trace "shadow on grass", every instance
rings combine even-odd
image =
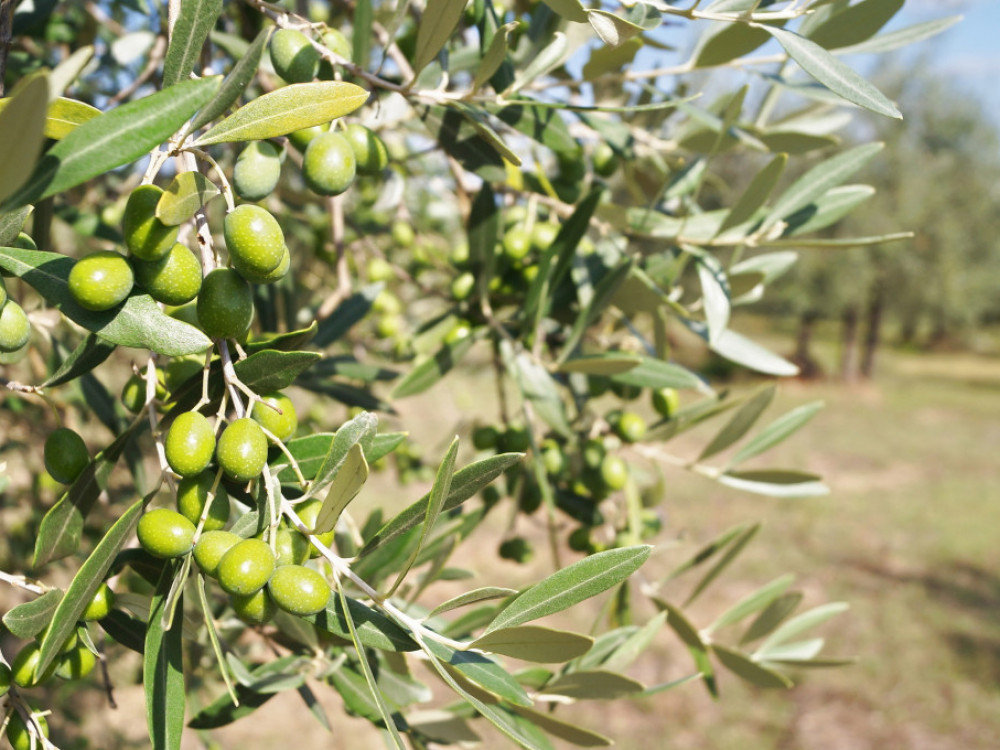
[[[891,571],[868,562],[859,562],[855,565],[866,572],[888,580],[920,586],[936,604],[937,612],[927,613],[924,617],[938,632],[956,658],[957,666],[970,677],[988,686],[1000,685],[1000,574],[964,561],[951,561],[925,573]],[[945,618],[942,613],[951,615]]]

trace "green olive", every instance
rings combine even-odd
[[[329,196],[339,195],[347,190],[354,181],[356,172],[356,157],[351,145],[342,134],[330,131],[317,137],[310,142],[304,154],[302,170],[304,179],[309,188],[320,195]]]
[[[499,556],[504,559],[508,559],[522,564],[530,561],[534,553],[531,543],[527,540],[521,537],[516,537],[503,541],[500,545],[498,551]]]
[[[176,417],[167,432],[164,445],[167,462],[176,473],[183,477],[197,476],[207,468],[213,456],[216,444],[213,428],[206,417],[198,412],[184,412]]]
[[[255,284],[268,284],[277,282],[286,276],[290,268],[290,253],[286,245],[283,249],[281,260],[278,265],[272,270],[263,274],[256,274],[242,268],[240,272],[248,282]]]
[[[450,288],[452,296],[456,301],[460,301],[468,299],[475,287],[476,280],[473,273],[466,271],[453,280]]]
[[[18,686],[24,688],[36,687],[48,681],[54,674],[56,667],[54,661],[42,675],[36,675],[36,670],[39,663],[40,653],[40,645],[36,642],[30,642],[21,648],[11,663],[11,673],[13,682]]]
[[[595,173],[603,177],[609,177],[616,171],[618,164],[617,157],[611,146],[605,142],[600,142],[594,150],[592,156],[592,161]]]
[[[3,308],[8,299],[8,294],[5,283],[2,276],[0,276],[0,308]]]
[[[324,577],[315,570],[299,565],[284,565],[275,570],[268,584],[268,590],[278,607],[294,615],[305,616],[322,611],[326,606],[330,597],[330,586]]]
[[[607,489],[614,491],[620,490],[624,488],[627,482],[629,473],[627,463],[619,456],[610,454],[605,456],[601,463],[600,470],[601,477]]]
[[[373,131],[359,123],[352,123],[347,126],[344,134],[354,153],[356,161],[356,169],[358,173],[367,175],[378,174],[385,170],[388,165],[388,153],[385,145],[381,138]]]
[[[124,213],[123,227],[126,246],[132,255],[143,260],[150,261],[156,260],[167,254],[175,243],[180,227],[164,225],[155,215],[156,207],[163,193],[162,189],[154,185],[148,184],[135,188],[129,196]]]
[[[55,676],[65,680],[77,680],[82,679],[90,674],[96,665],[97,659],[93,652],[82,643],[64,655],[58,660]]]
[[[280,180],[281,162],[278,149],[269,141],[253,141],[243,149],[234,164],[232,186],[237,195],[246,201],[259,201],[271,194]]]
[[[142,547],[153,556],[167,559],[183,556],[191,550],[196,529],[193,523],[176,511],[163,508],[159,508],[144,513],[137,524],[137,536]]]
[[[288,135],[289,140],[295,148],[301,152],[305,151],[311,141],[330,130],[330,123],[324,123],[324,124],[313,126],[295,131]]]
[[[134,285],[133,271],[125,257],[115,251],[96,251],[81,258],[76,262],[70,272],[68,279],[69,291],[80,306],[91,311],[104,311],[117,306],[127,298]]]
[[[177,486],[177,508],[182,515],[197,526],[215,481],[215,473],[211,471],[204,471],[198,475],[181,478]],[[228,494],[220,482],[217,487],[203,526],[203,531],[212,531],[224,528],[230,517],[230,504]]]
[[[274,570],[276,561],[274,554],[268,544],[258,539],[247,539],[236,544],[221,558],[216,571],[220,585],[228,593],[234,595],[247,596],[260,590],[266,585]]]
[[[247,282],[236,270],[227,268],[216,268],[204,278],[201,292],[198,296],[197,307],[198,320],[204,332],[214,339],[230,338],[241,339],[245,337],[250,327],[254,312],[252,292]]]
[[[46,440],[43,451],[44,461],[46,469],[53,478],[64,484],[70,484],[78,478],[91,460],[85,443],[79,434],[68,428],[58,428],[50,434]]]
[[[227,475],[239,481],[244,482],[259,477],[267,460],[267,439],[257,422],[250,418],[244,417],[233,421],[225,428],[219,438],[216,450],[216,458],[219,465]]]
[[[0,663],[0,699],[8,693],[12,680],[11,672],[9,666],[3,663]]]
[[[651,397],[653,407],[660,416],[669,419],[675,415],[680,405],[679,394],[677,390],[673,388],[660,388],[652,391]]]
[[[11,713],[6,732],[7,739],[13,750],[32,750],[32,748],[40,748],[41,744],[33,740],[31,732],[17,710]],[[33,718],[40,729],[43,736],[47,738],[49,734],[48,724],[44,715],[34,713]]]
[[[352,61],[353,49],[351,43],[343,33],[336,29],[328,29],[322,36],[321,41],[324,46],[336,55],[344,60],[348,61]],[[317,75],[321,80],[332,80],[334,77],[334,72],[332,64],[325,58],[320,60],[319,69]]]
[[[314,530],[318,516],[323,504],[320,500],[313,498],[295,506],[295,510],[305,527],[310,530]],[[316,540],[327,547],[330,547],[334,541],[335,532],[331,530],[329,531],[314,535]],[[310,546],[310,557],[314,558],[320,556],[320,551],[313,546]]]
[[[623,441],[631,443],[640,441],[645,436],[646,430],[646,426],[645,422],[641,416],[634,412],[626,411],[621,414],[613,425],[616,432]]]
[[[266,588],[261,589],[249,595],[233,595],[231,602],[234,610],[238,617],[249,624],[256,625],[264,624],[272,619],[276,613],[278,608],[276,604]]]
[[[202,286],[202,267],[194,253],[185,245],[176,242],[165,256],[155,261],[144,261],[134,258],[132,263],[136,282],[157,301],[170,305],[181,305],[195,299]]]
[[[87,606],[81,615],[79,620],[86,621],[93,621],[100,620],[108,616],[113,608],[115,597],[114,593],[110,587],[106,582],[102,582],[98,587]]]
[[[276,531],[275,548],[278,565],[300,564],[309,558],[309,552],[310,546],[308,540],[298,531],[283,525]]]
[[[407,222],[400,220],[393,222],[390,228],[390,235],[394,244],[403,248],[408,248],[413,246],[415,239],[415,234],[412,226]]]
[[[272,214],[262,207],[251,204],[243,204],[230,211],[224,218],[224,236],[232,263],[239,272],[258,276],[272,271],[280,264],[285,247],[285,241],[282,229]]]
[[[366,264],[366,269],[369,282],[390,281],[395,278],[395,271],[393,265],[385,259],[380,257],[371,257]]]
[[[298,417],[294,406],[290,399],[284,393],[277,392],[262,395],[262,402],[255,405],[252,417],[256,422],[266,429],[282,442],[286,441],[294,435],[298,427]]]
[[[232,532],[220,530],[212,530],[200,535],[193,552],[195,562],[204,573],[209,576],[216,576],[218,566],[223,556],[236,545],[241,542],[242,538]]]
[[[276,73],[283,79],[290,83],[302,83],[312,81],[315,77],[318,71],[320,57],[318,52],[305,35],[298,31],[289,29],[278,29],[272,36],[269,49],[272,64]]]
[[[522,259],[527,256],[530,251],[532,246],[531,235],[521,227],[514,227],[505,233],[502,240],[502,245],[504,253],[510,260],[517,261]]]
[[[531,233],[531,242],[533,247],[540,251],[547,250],[553,243],[560,229],[558,224],[551,222],[536,222]]]

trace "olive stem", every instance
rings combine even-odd
[[[37,581],[29,581],[24,575],[15,575],[9,574],[0,570],[0,581],[3,581],[17,588],[33,593],[41,595],[47,592],[50,589]]]
[[[233,189],[226,176],[224,171],[210,154],[200,149],[190,146],[180,149],[184,152],[190,153],[208,163],[213,168],[222,184],[222,193],[227,205],[227,210],[230,211],[234,210],[235,206]]]
[[[158,382],[155,365],[155,355],[151,354],[148,359],[144,377],[145,385],[145,406],[150,426],[150,432],[153,437],[161,472],[166,478],[169,486],[173,489],[173,476],[166,459],[163,441],[158,433],[158,415],[155,407],[156,389]]]
[[[298,481],[303,490],[307,490],[310,483],[306,480],[296,459],[291,453],[283,441],[262,425],[260,425],[262,430],[266,437],[274,443],[288,459]],[[266,406],[271,406],[266,402],[261,402]]]

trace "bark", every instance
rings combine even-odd
[[[866,379],[870,379],[874,376],[876,354],[881,341],[881,331],[885,302],[885,290],[881,281],[876,281],[871,289],[866,316],[866,331],[864,341],[861,368],[861,376]]]
[[[858,363],[857,344],[860,319],[859,310],[855,305],[844,310],[842,317],[842,326],[840,374],[842,380],[846,382],[855,382],[858,377]]]
[[[811,344],[815,324],[820,316],[814,311],[807,311],[801,315],[793,362],[800,368],[799,377],[803,379],[816,379],[822,375],[822,369],[818,362],[811,356]]]
[[[5,79],[8,56],[12,41],[12,28],[13,12],[17,3],[16,0],[0,0],[0,98],[5,94]]]

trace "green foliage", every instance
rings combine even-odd
[[[561,0],[514,8],[430,0],[411,23],[405,3],[317,4],[318,19],[304,19],[273,4],[186,0],[171,5],[165,51],[97,31],[111,51],[81,78],[94,49],[83,48],[52,69],[94,9],[35,4],[40,35],[17,43],[9,71],[18,84],[0,114],[0,146],[10,173],[0,198],[0,268],[24,282],[6,287],[0,329],[5,364],[30,350],[32,357],[2,381],[36,408],[40,397],[102,448],[95,457],[65,444],[46,451],[46,466],[68,489],[46,513],[32,512],[34,560],[2,559],[41,578],[2,577],[38,596],[3,615],[12,634],[41,639],[16,666],[14,683],[27,686],[55,671],[88,680],[97,635],[113,660],[120,645],[141,652],[149,736],[155,750],[181,747],[188,693],[199,693],[189,727],[207,731],[247,716],[278,692],[293,689],[324,724],[312,685],[333,689],[396,748],[469,739],[479,717],[522,748],[549,748],[552,737],[591,747],[611,740],[554,715],[559,703],[652,695],[696,678],[718,696],[718,669],[760,687],[788,687],[790,667],[832,665],[811,631],[845,608],[836,603],[793,614],[802,599],[785,574],[728,606],[703,626],[686,611],[736,560],[760,526],[733,527],[665,575],[673,549],[658,544],[667,465],[728,486],[778,498],[825,493],[821,479],[805,470],[761,467],[756,460],[808,423],[820,404],[800,406],[754,431],[773,399],[771,376],[795,375],[797,366],[732,329],[734,308],[757,301],[797,257],[786,248],[881,243],[900,238],[890,225],[861,238],[829,238],[828,230],[871,197],[871,187],[844,183],[881,151],[880,143],[857,144],[800,169],[795,158],[838,144],[847,104],[898,118],[895,104],[837,57],[844,51],[917,39],[945,25],[879,34],[901,4],[894,0],[789,5],[783,14],[748,0],[723,0],[706,9],[639,3],[614,9]],[[435,399],[453,375],[485,364],[496,373],[500,415],[491,419],[477,403],[472,449],[459,437],[432,440],[434,456],[402,432],[384,432],[378,413],[406,416],[405,400]],[[506,516],[497,566],[535,561],[553,569],[519,590],[485,582],[444,600],[431,585],[471,577],[457,551],[481,545],[490,512]],[[661,29],[679,22],[703,36],[669,88],[642,85],[641,48],[662,46]],[[649,687],[623,673],[665,635],[690,653],[695,672],[679,682]],[[687,71],[733,66],[762,73],[755,84],[713,100],[662,93],[692,89]],[[417,501],[358,509],[372,474],[393,465],[400,486],[422,482]],[[10,691],[8,738],[16,748],[46,730],[18,690]],[[568,610],[583,611],[596,597],[604,606],[587,635],[535,622]],[[671,454],[669,440],[728,412],[692,460]],[[749,394],[718,387],[719,370],[741,366],[768,380]],[[90,549],[64,593],[47,585],[50,563]],[[773,37],[785,51],[781,76],[769,74],[748,56]],[[415,708],[443,690],[456,696],[432,725]],[[722,189],[726,161],[748,152],[761,161]],[[685,334],[718,363],[714,374],[677,341]],[[441,679],[431,689],[409,669],[418,659]],[[162,88],[150,94],[138,79],[147,64]],[[684,602],[673,579],[699,572]],[[51,431],[48,414],[24,421],[26,430]],[[108,104],[107,82],[136,81]],[[249,626],[270,649],[257,649],[239,635]],[[32,338],[28,318],[36,312],[47,324]],[[546,665],[518,671],[508,658]],[[37,249],[18,237],[27,222]],[[805,110],[775,107],[804,97]],[[106,248],[124,242],[131,259]],[[191,236],[198,253],[175,241]],[[529,538],[544,527],[548,544]],[[104,581],[118,575],[114,598]]]

